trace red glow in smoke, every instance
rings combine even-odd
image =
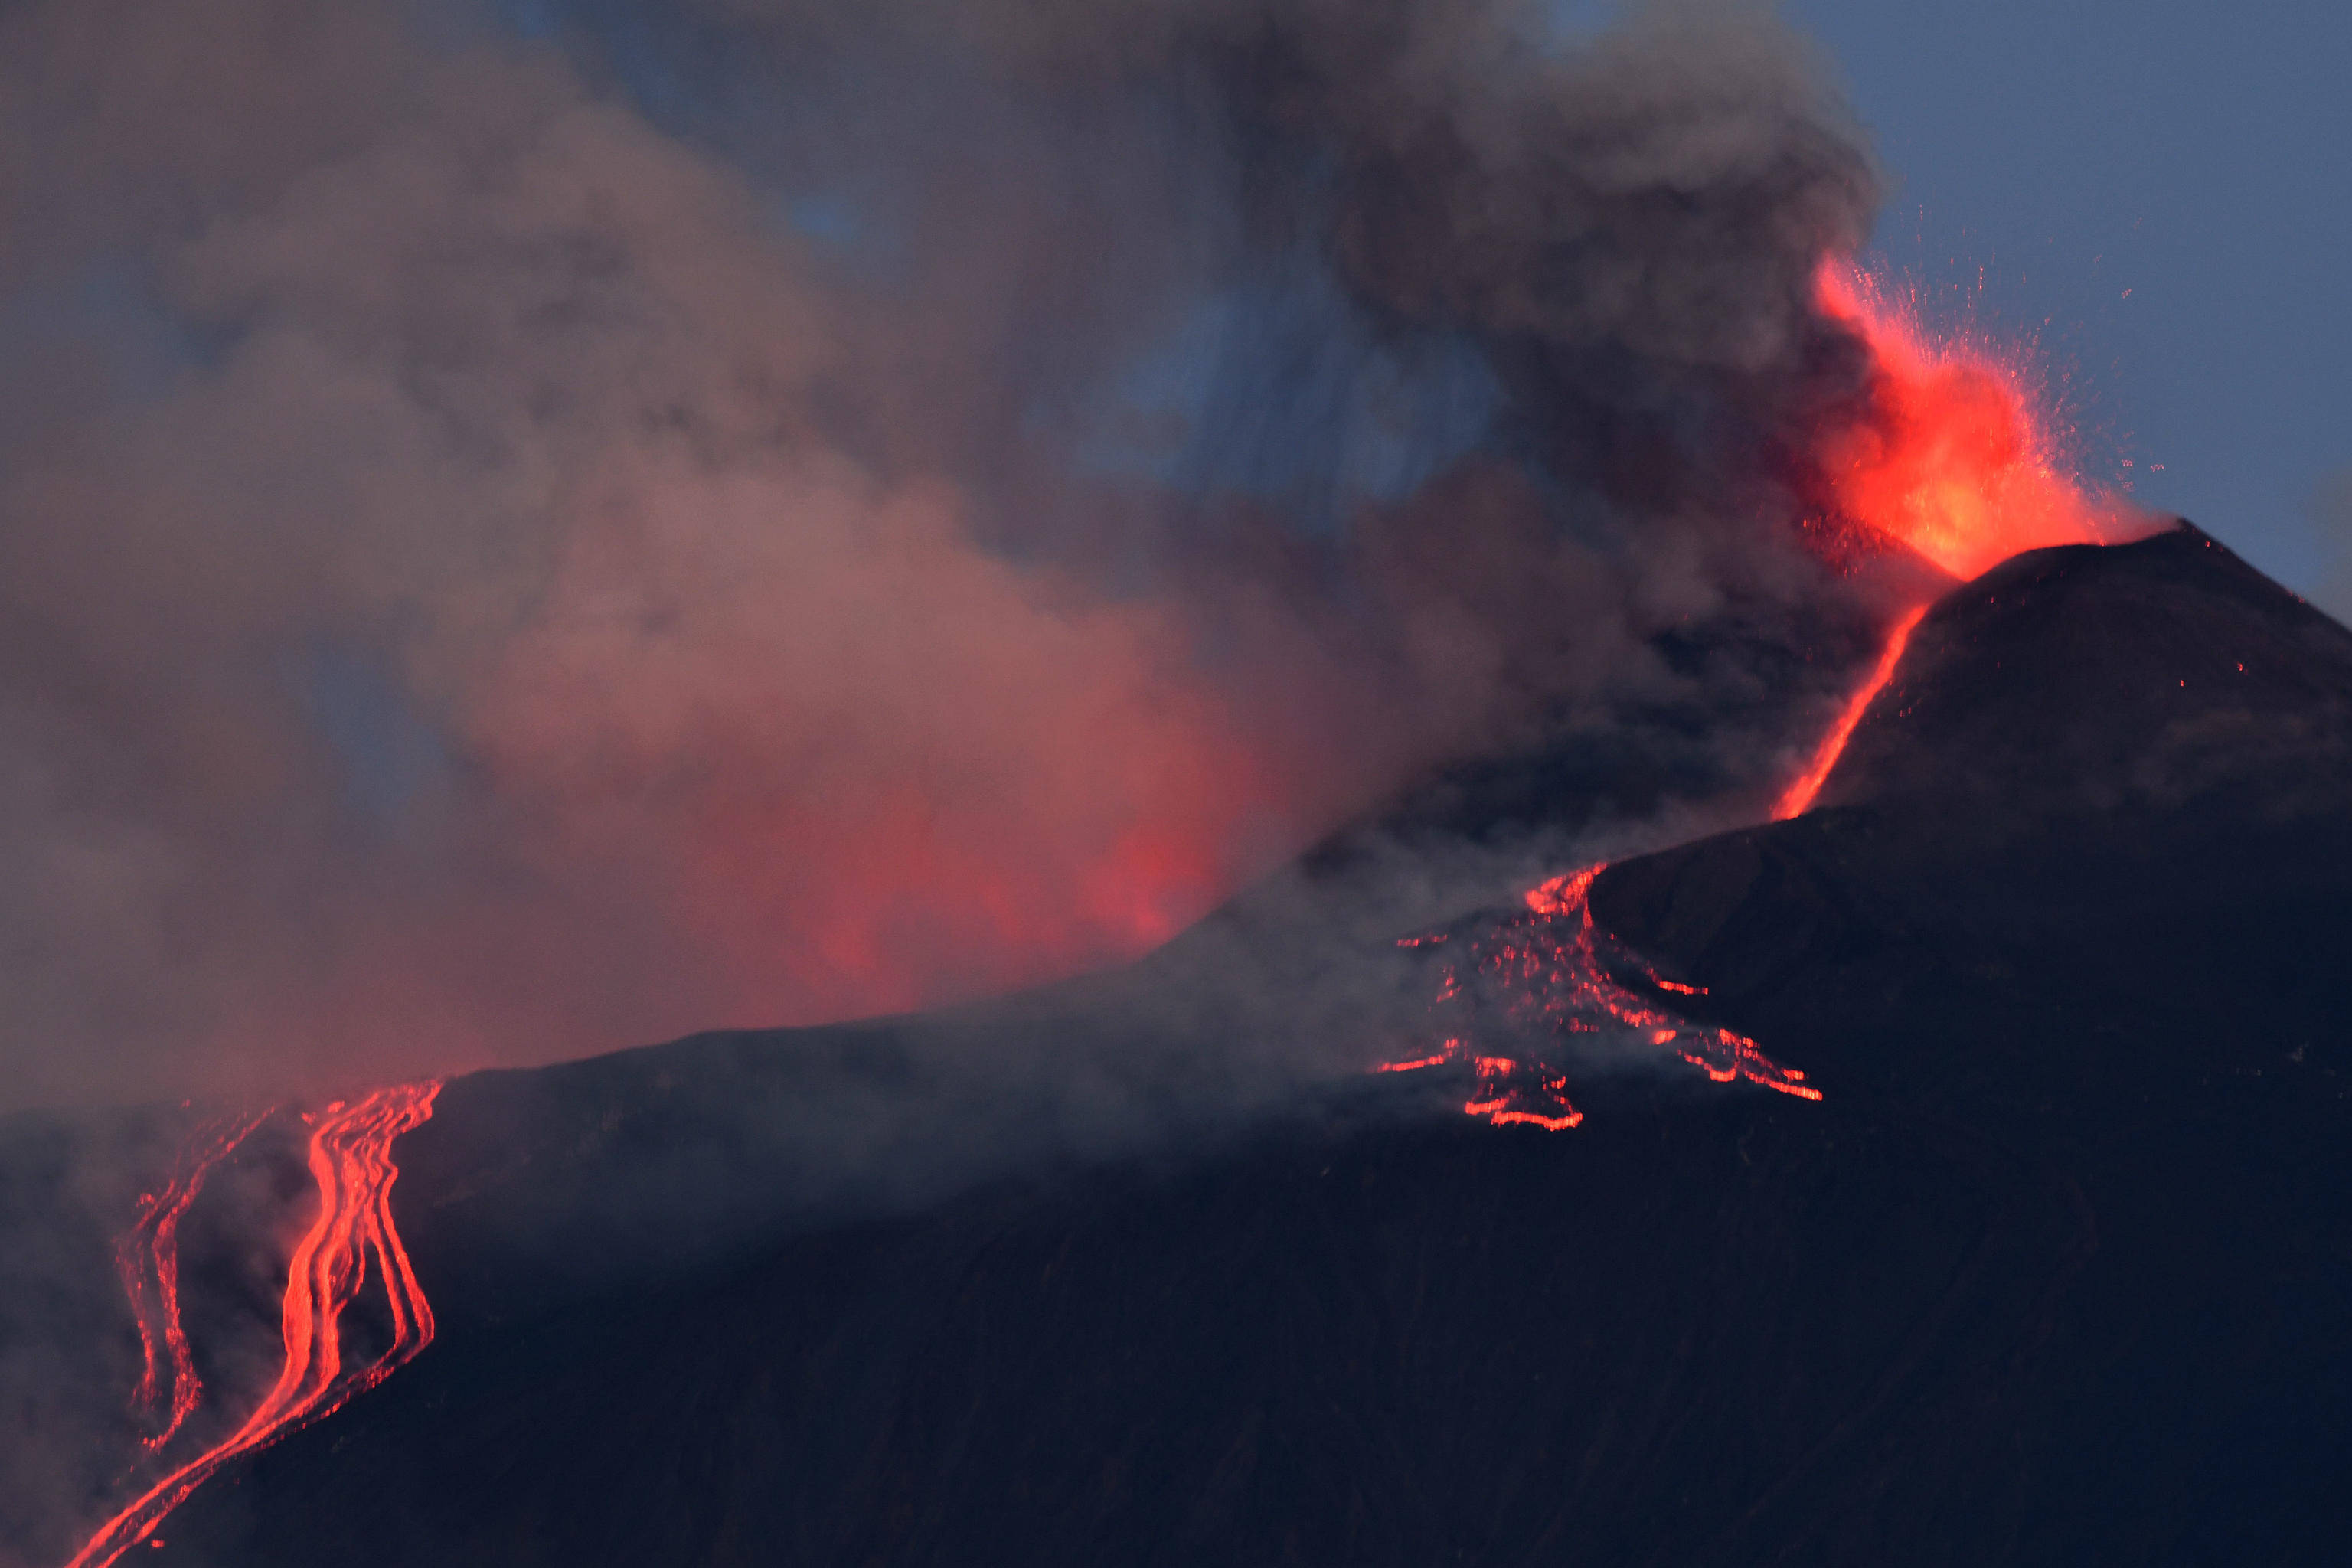
[[[275,1385],[234,1433],[171,1473],[101,1527],[68,1568],[102,1568],[152,1534],[166,1515],[223,1466],[336,1410],[415,1356],[435,1335],[435,1321],[393,1221],[388,1197],[398,1173],[391,1153],[395,1139],[428,1121],[441,1084],[430,1081],[377,1090],[355,1103],[336,1102],[312,1118],[308,1163],[319,1194],[319,1212],[293,1251],[281,1311],[284,1360]],[[340,1317],[365,1282],[371,1251],[384,1286],[394,1333],[391,1348],[362,1368],[344,1369]],[[182,1344],[174,1291],[166,1338]],[[206,1169],[226,1154],[226,1147],[194,1163]]]
[[[1874,363],[1867,417],[1824,438],[1818,455],[1836,506],[1844,515],[1912,548],[1954,576],[1969,579],[2021,551],[2057,544],[2115,542],[2135,530],[2126,508],[2079,485],[2064,471],[2054,418],[2037,405],[2017,368],[1980,342],[1931,343],[1910,309],[1849,261],[1825,258],[1814,278],[1818,308],[1858,331],[1872,351]]]
[[[644,875],[670,888],[666,909],[673,929],[694,933],[697,960],[718,972],[677,1005],[680,1017],[705,1008],[715,993],[722,1023],[812,1023],[918,1008],[1045,982],[1147,952],[1206,911],[1253,863],[1252,825],[1289,816],[1278,785],[1234,744],[1202,723],[1177,739],[1156,737],[1151,781],[1121,783],[1119,808],[1107,812],[1072,780],[1089,764],[1063,756],[1094,742],[1139,749],[1121,736],[1079,733],[1041,742],[1034,808],[978,810],[913,784],[814,814],[763,795],[693,822],[688,838],[667,846]]]

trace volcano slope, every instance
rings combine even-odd
[[[1578,1084],[1584,1125],[1558,1135],[1379,1104],[1383,1079],[1192,1160],[1113,1161],[721,1247],[593,1285],[467,1218],[512,1175],[421,1131],[395,1199],[443,1320],[443,1338],[381,1390],[245,1463],[174,1515],[152,1563],[2313,1563],[2339,1561],[2352,1515],[2352,636],[2187,528],[2135,545],[2024,554],[1937,603],[1809,816],[1613,866],[1593,888],[1595,917],[1668,978],[1707,988],[1695,1004],[1824,1089],[1819,1104],[1663,1069]],[[791,1043],[748,1036],[637,1055],[631,1074],[710,1075]],[[514,1075],[467,1093],[528,1110],[533,1075]],[[541,1198],[531,1223],[622,1246]],[[540,1112],[540,1184],[564,1166]]]

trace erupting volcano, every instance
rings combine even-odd
[[[2059,468],[2048,418],[2023,392],[2023,380],[1980,346],[1936,346],[1851,265],[1825,260],[1817,276],[1820,309],[1861,337],[1872,356],[1864,414],[1822,437],[1818,455],[1834,524],[1813,537],[1847,537],[1855,527],[1920,553],[1948,574],[1970,577],[2024,549],[2116,539],[2128,530],[2124,508],[2080,487]],[[1668,977],[1596,923],[1591,893],[1606,865],[1593,865],[1550,879],[1524,895],[1524,909],[1400,942],[1439,959],[1433,1047],[1381,1072],[1468,1067],[1476,1085],[1462,1110],[1493,1122],[1565,1131],[1585,1120],[1568,1094],[1572,1068],[1612,1048],[1668,1053],[1722,1083],[1743,1079],[1807,1101],[1824,1098],[1804,1073],[1771,1059],[1748,1035],[1681,1016],[1669,998],[1703,996],[1706,988]],[[276,1384],[234,1433],[173,1470],[97,1533],[71,1568],[99,1568],[152,1534],[164,1516],[223,1466],[329,1414],[415,1355],[434,1337],[435,1321],[390,1215],[394,1141],[430,1117],[439,1085],[426,1082],[382,1091],[313,1117],[309,1158],[320,1207],[294,1252],[283,1305],[284,1365]],[[146,1447],[160,1452],[181,1432],[200,1400],[194,1360],[180,1321],[175,1230],[211,1172],[261,1125],[262,1118],[206,1126],[117,1247],[123,1284],[132,1301],[146,1359],[137,1401],[163,1413]],[[1776,822],[1805,814],[1895,670],[1928,605],[1919,602],[1894,618],[1874,662],[1770,809]],[[356,1370],[344,1367],[340,1317],[365,1279],[373,1253],[394,1326],[391,1346]]]
[[[1822,437],[1821,458],[1841,521],[1915,551],[1951,575],[1969,579],[2021,552],[2052,545],[2110,542],[2148,532],[2156,523],[2082,486],[2060,466],[2052,411],[2035,406],[2022,375],[1979,343],[1932,344],[1916,321],[1895,306],[1884,287],[1849,261],[1825,258],[1815,276],[1819,308],[1860,335],[1871,356],[1865,416]],[[1408,948],[1454,943],[1464,951],[1444,967],[1435,1007],[1466,1015],[1432,1054],[1377,1068],[1390,1073],[1465,1062],[1474,1067],[1482,1088],[1463,1108],[1470,1115],[1559,1131],[1584,1120],[1569,1100],[1566,1072],[1541,1054],[1525,1059],[1477,1044],[1479,1027],[1521,1039],[1531,1032],[1557,1043],[1612,1029],[1668,1047],[1720,1082],[1741,1079],[1811,1100],[1822,1095],[1735,1031],[1695,1025],[1666,1011],[1655,994],[1696,989],[1667,980],[1595,928],[1588,894],[1603,864],[1558,877],[1524,895],[1529,910],[1475,933],[1440,933],[1404,939]],[[1906,608],[1888,627],[1875,662],[1771,808],[1771,821],[1788,821],[1809,811],[1861,721],[1893,677],[1929,604]],[[1654,994],[1645,999],[1612,973],[1629,972]],[[1811,535],[1822,541],[1844,537],[1835,527]]]
[[[0,24],[0,1565],[44,1568],[1139,1568],[1275,1560],[1297,1568],[2318,1563],[2352,1540],[2352,633],[2184,521],[2144,516],[2099,426],[2168,431],[2158,489],[2254,546],[2288,481],[2215,410],[2313,410],[2278,374],[2159,413],[2105,373],[2135,322],[2200,342],[2169,238],[2110,243],[2112,200],[1969,298],[1856,260],[1891,220],[1886,110],[1920,54],[1801,37],[1770,5],[1407,0],[352,5],[350,0],[13,0]],[[2041,133],[1947,79],[1915,95],[1954,141],[1908,174],[1924,252],[1951,219],[2017,256],[2016,224],[1942,206],[1998,184],[2010,219],[2047,208],[2046,160],[1966,161]],[[2089,152],[2176,161],[2186,144],[2135,135]]]
[[[1856,530],[1919,553],[1948,574],[1970,577],[2021,551],[2050,544],[2109,542],[2130,531],[2124,507],[2081,487],[2060,468],[2048,418],[2023,392],[2024,380],[1978,345],[1931,346],[1919,328],[1850,265],[1827,260],[1817,273],[1820,310],[1860,338],[1871,358],[1863,413],[1820,436],[1816,458],[1828,499],[1815,541],[1854,538]],[[1824,1099],[1807,1074],[1773,1059],[1747,1033],[1683,1016],[1673,999],[1706,996],[1706,986],[1669,977],[1597,921],[1591,895],[1605,864],[1552,878],[1523,895],[1524,907],[1401,941],[1399,946],[1438,962],[1431,1047],[1381,1072],[1466,1067],[1475,1086],[1461,1110],[1493,1123],[1565,1131],[1586,1120],[1569,1094],[1571,1072],[1612,1052],[1664,1053],[1721,1082],[1746,1080],[1807,1102]],[[435,1319],[390,1214],[394,1142],[431,1117],[440,1085],[429,1082],[386,1089],[311,1117],[308,1161],[320,1208],[293,1252],[282,1308],[283,1365],[275,1384],[233,1432],[172,1470],[96,1533],[70,1568],[100,1568],[154,1533],[164,1517],[225,1466],[325,1416],[415,1356],[435,1337]],[[116,1254],[142,1339],[145,1368],[135,1398],[159,1423],[144,1445],[161,1453],[184,1431],[201,1397],[194,1355],[180,1319],[176,1229],[212,1172],[248,1139],[267,1118],[208,1124],[194,1137],[179,1168],[145,1203]],[[1894,616],[1875,659],[1770,809],[1776,823],[1804,816],[1891,681],[1929,606],[1922,601]],[[355,1368],[345,1364],[341,1316],[366,1281],[372,1254],[392,1324],[390,1346]]]
[[[293,1249],[282,1306],[283,1363],[277,1382],[234,1432],[167,1474],[95,1533],[68,1568],[105,1568],[129,1548],[150,1539],[169,1513],[223,1466],[336,1410],[349,1399],[381,1382],[433,1341],[436,1322],[393,1219],[389,1195],[399,1173],[391,1154],[394,1142],[431,1117],[438,1081],[379,1089],[354,1102],[337,1101],[303,1118],[311,1126],[307,1160],[318,1197],[318,1213]],[[158,1332],[169,1349],[173,1378],[170,1426],[148,1445],[160,1450],[196,1407],[199,1394],[191,1352],[179,1317],[175,1226],[201,1190],[205,1176],[268,1118],[265,1116],[198,1132],[189,1157],[161,1194],[151,1196],[139,1225],[122,1242],[123,1268],[148,1352],[142,1400],[160,1396],[154,1342]],[[342,1316],[368,1279],[372,1253],[393,1326],[391,1345],[361,1367],[344,1367]]]

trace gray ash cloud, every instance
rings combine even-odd
[[[1877,192],[1871,155],[1812,52],[1761,8],[1660,5],[1579,35],[1503,1],[520,7],[35,0],[0,16],[0,969],[14,1001],[0,1050],[11,1103],[238,1093],[565,1056],[709,1025],[804,1021],[986,993],[1139,951],[1327,829],[1437,765],[1647,713],[1724,714],[1726,755],[1769,760],[1753,662],[1704,650],[1770,645],[1840,587],[1790,543],[1806,436],[1853,395],[1857,349],[1808,304],[1815,258],[1864,235]]]

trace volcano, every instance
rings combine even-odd
[[[1264,1030],[1354,1028],[1431,977],[1397,930],[1298,994],[1362,1003],[1273,1013],[1202,997],[1176,955],[1007,1003],[827,1030],[718,1035],[553,1068],[457,1079],[401,1150],[392,1204],[439,1335],[400,1373],[325,1420],[234,1459],[134,1555],[160,1564],[1314,1563],[2025,1563],[2333,1562],[2352,1519],[2352,1003],[2340,978],[2352,918],[2352,636],[2187,525],[2134,544],[2032,550],[1945,594],[1917,621],[1801,813],[1608,866],[1580,888],[1612,985],[1681,1023],[1749,1042],[1818,1099],[1646,1060],[1581,1063],[1571,1131],[1458,1115],[1475,1070],[1464,1061],[1301,1087],[1248,1078]],[[981,1074],[1019,1043],[1024,1075]]]

